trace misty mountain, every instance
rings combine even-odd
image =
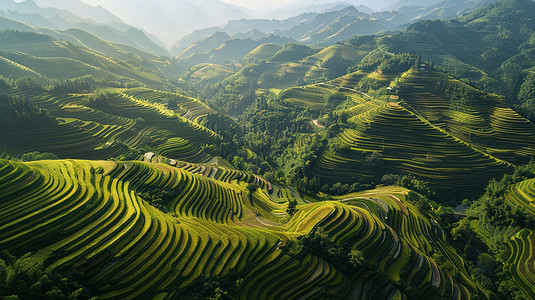
[[[222,32],[217,32],[193,44],[183,51],[177,56],[178,59],[182,58],[186,58],[192,55],[197,52],[208,52],[215,49],[232,38],[226,33]]]
[[[346,6],[340,9],[319,13],[304,13],[297,16],[282,20],[272,19],[243,19],[230,21],[223,26],[198,30],[186,36],[177,42],[171,51],[173,55],[177,55],[196,42],[216,32],[224,32],[231,36],[257,30],[263,33],[270,33],[303,43],[310,44],[327,45],[351,38],[356,35],[363,35],[374,34],[385,31],[401,30],[409,24],[421,20],[445,19],[462,15],[479,7],[479,3],[488,1],[456,0],[436,1],[419,6],[406,6],[424,2],[415,0],[404,0],[398,3],[399,9],[372,13],[369,13],[369,9],[364,8],[365,12],[354,6]]]
[[[372,13],[374,11],[381,11],[387,8],[392,2],[392,0],[342,0],[341,2],[361,8],[360,10],[368,13]],[[298,0],[288,8],[295,7],[295,8],[299,7],[305,7],[325,5],[325,1],[321,0]]]
[[[207,38],[217,32],[223,32],[229,35],[229,40],[231,37],[238,38],[242,38],[245,33],[255,30],[264,33],[268,33],[285,30],[289,28],[292,28],[302,23],[309,22],[315,18],[319,13],[306,13],[283,20],[271,19],[249,19],[231,20],[224,25],[219,27],[212,27],[199,30],[196,30],[177,41],[171,50],[171,53],[176,56],[183,52],[185,49],[203,39]]]
[[[36,2],[29,0],[18,3],[12,0],[5,0],[0,5],[0,16],[36,27],[57,30],[64,30],[72,28],[79,28],[100,38],[109,42],[123,44],[160,56],[165,56],[169,53],[160,45],[158,41],[153,41],[154,38],[150,38],[141,30],[124,23],[116,16],[101,7],[93,7],[77,0],[73,1],[64,1],[38,0],[44,7],[39,6]],[[2,25],[0,25],[0,29],[14,29],[18,30],[26,26],[4,20]],[[46,7],[48,4],[53,5],[57,4],[57,7]],[[74,12],[82,14],[77,16]],[[91,18],[96,16],[96,20]],[[74,9],[72,11],[65,9]]]
[[[264,17],[268,18],[272,18],[280,20],[289,18],[303,14],[308,13],[322,13],[340,10],[345,8],[349,6],[354,6],[360,11],[371,14],[375,11],[366,6],[361,4],[354,4],[347,2],[336,2],[334,3],[321,3],[312,5],[308,4],[302,7],[303,3],[294,4],[284,8],[271,12],[267,13]]]
[[[112,24],[115,23],[124,23],[118,17],[100,6],[94,7],[86,3],[79,0],[33,0],[37,5],[41,7],[53,7],[61,10],[65,10],[71,12],[76,15],[86,19],[90,19],[100,23]]]
[[[233,36],[233,38],[238,39],[247,39],[258,40],[267,36],[267,34],[262,32],[259,30],[255,28],[245,33],[239,33]]]
[[[179,0],[175,1],[167,0],[157,0],[153,1],[137,0],[119,0],[106,2],[105,7],[113,12],[126,22],[133,25],[141,27],[157,36],[167,44],[171,45],[178,39],[186,34],[191,32],[196,29],[221,25],[232,19],[239,19],[249,17],[247,13],[243,10],[219,0]]]

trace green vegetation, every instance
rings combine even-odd
[[[307,293],[308,287],[322,286],[322,296],[344,296],[342,287],[355,278],[336,262],[337,256],[315,253],[313,240],[307,242],[307,234],[317,235],[319,230],[326,230],[319,240],[328,238],[333,247],[349,247],[350,258],[359,272],[377,272],[381,274],[387,271],[380,260],[363,263],[363,258],[369,255],[366,249],[376,249],[373,241],[379,242],[380,232],[371,233],[385,225],[369,212],[334,202],[295,206],[295,202],[287,208],[295,214],[286,226],[270,229],[253,229],[229,224],[260,224],[252,209],[261,205],[256,201],[272,201],[256,197],[250,205],[245,195],[250,194],[244,186],[219,182],[169,166],[135,162],[45,161],[26,163],[17,163],[4,160],[0,169],[2,176],[2,210],[6,213],[0,225],[1,230],[0,244],[17,254],[29,249],[35,253],[24,257],[30,265],[45,260],[45,270],[67,270],[74,265],[85,272],[81,278],[95,295],[105,298],[122,296],[133,297],[153,294],[156,290],[167,298],[187,291],[190,285],[208,278],[226,278],[231,273],[243,280],[238,290],[241,295],[250,295],[252,291],[261,299],[274,292],[293,297]],[[430,259],[428,265],[413,276],[429,277],[428,285],[418,281],[413,290],[401,289],[410,295],[433,293],[444,281],[429,275],[436,266]],[[397,262],[390,269],[409,263],[404,251],[410,251],[405,241],[398,245],[401,252],[390,257]],[[396,272],[378,276],[384,282],[392,281],[393,287],[412,286],[411,282],[401,283]],[[304,235],[302,255],[293,252],[295,235]],[[299,274],[286,289],[276,288],[291,274]],[[394,243],[400,242],[396,235],[386,239]],[[49,221],[42,226],[38,226],[43,218]],[[125,264],[139,266],[135,268],[124,268]],[[372,239],[368,241],[361,239],[364,234]],[[144,248],[142,257],[137,253]],[[365,263],[365,270],[359,266]]]
[[[453,20],[416,22],[400,33],[355,37],[337,44],[301,45],[273,35],[258,40],[225,38],[221,46],[193,45],[177,58],[157,57],[128,45],[108,42],[81,29],[53,30],[26,26],[33,32],[1,31],[0,38],[0,250],[0,296],[25,299],[151,298],[166,299],[524,299],[535,298],[534,263],[535,231],[535,149],[533,51],[535,4],[526,0],[505,0]],[[306,39],[326,41],[347,35],[357,23],[338,28],[344,17],[313,33]],[[211,48],[203,53],[192,50]]]

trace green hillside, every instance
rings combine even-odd
[[[312,172],[317,176],[335,179],[342,176],[355,177],[372,177],[392,173],[407,173],[415,175],[424,180],[437,184],[453,186],[461,188],[474,187],[480,184],[484,184],[491,178],[510,169],[510,164],[478,151],[460,140],[455,138],[403,107],[403,103],[392,102],[358,115],[348,121],[354,124],[352,128],[345,130],[337,137],[341,143],[348,146],[338,151],[326,151],[318,161]],[[371,164],[382,164],[380,174],[376,168],[365,167]],[[372,161],[373,154],[378,157],[377,161]],[[465,175],[472,179],[466,180]]]
[[[1,56],[30,69],[34,69],[43,76],[53,79],[67,79],[79,77],[90,74],[95,76],[117,80],[134,79],[149,84],[158,84],[162,82],[162,78],[153,71],[146,71],[128,64],[118,59],[104,55],[91,49],[75,45],[68,42],[55,40],[47,36],[11,31],[5,31],[0,33],[1,44],[0,49]],[[123,51],[108,43],[93,37],[97,43],[106,44],[111,52]],[[16,75],[4,72],[3,76],[8,77]],[[104,50],[100,46],[99,51]]]
[[[269,59],[275,55],[276,53],[282,49],[282,46],[274,44],[262,44],[247,54],[244,58],[247,59],[256,59],[265,60]]]
[[[146,37],[151,35],[122,23],[101,23],[80,18],[55,8],[40,8],[32,1],[8,3],[26,12],[1,10],[0,28],[0,56],[0,299],[267,299],[447,299],[464,300],[533,299],[535,295],[535,128],[534,1],[504,0],[491,3],[464,1],[429,3],[402,0],[389,11],[364,13],[357,8],[323,3],[308,9],[326,10],[283,20],[233,20],[218,27],[195,31],[176,44],[177,57],[165,57],[166,52]],[[13,19],[57,24],[46,29],[21,23]],[[457,16],[451,20],[417,21],[446,15]],[[376,32],[384,27],[393,30],[375,35],[361,35]],[[185,3],[175,3],[177,8],[189,10]],[[144,9],[140,2],[127,9]]]
[[[491,155],[515,163],[528,161],[535,154],[533,144],[534,140],[532,136],[535,132],[535,126],[506,105],[500,97],[494,94],[486,94],[442,73],[424,74],[414,72],[399,80],[399,96],[430,122],[451,134],[468,142],[472,145],[485,151]]]
[[[95,93],[68,94],[59,96],[54,93],[28,93],[14,87],[11,93],[16,97],[27,97],[31,104],[46,109],[48,113],[35,113],[38,121],[28,122],[22,117],[10,115],[3,121],[4,127],[0,135],[3,142],[4,151],[15,157],[20,157],[25,153],[36,151],[53,153],[60,157],[106,159],[127,153],[131,158],[177,137],[184,138],[183,142],[177,145],[167,144],[167,150],[177,155],[172,158],[182,159],[180,148],[186,147],[197,147],[202,144],[212,144],[219,136],[197,122],[212,111],[198,100],[178,94],[161,92],[143,88],[125,89],[111,89],[99,90]]]
[[[311,288],[322,287],[316,297],[343,297],[353,293],[369,293],[391,297],[423,296],[438,293],[463,299],[477,291],[468,280],[466,286],[453,279],[421,250],[410,241],[397,235],[395,230],[381,221],[385,213],[392,217],[398,210],[413,211],[401,203],[405,190],[398,191],[394,197],[385,192],[384,197],[399,200],[387,209],[369,199],[370,210],[337,202],[303,205],[287,225],[262,228],[247,227],[250,205],[257,206],[256,201],[271,201],[256,197],[249,199],[249,192],[242,186],[219,183],[169,166],[130,162],[121,163],[66,160],[17,163],[3,160],[1,169],[2,178],[2,210],[6,213],[0,224],[1,231],[0,244],[16,255],[31,250],[34,254],[25,258],[29,261],[46,261],[46,270],[64,270],[74,266],[84,272],[84,278],[94,295],[104,298],[131,298],[152,295],[167,298],[193,293],[196,284],[210,278],[241,278],[242,285],[234,287],[239,298],[271,298],[274,293],[288,299],[306,295]],[[346,268],[320,253],[316,243],[343,245],[344,251],[362,251],[367,263],[356,262]],[[168,191],[161,199],[145,199],[144,191]],[[372,287],[358,283],[363,277],[374,278]],[[303,243],[302,249],[293,253],[296,243]],[[388,290],[373,290],[374,286],[387,286]],[[160,210],[154,209],[155,201],[160,201]],[[430,235],[433,240],[440,241],[440,235]],[[410,253],[421,259],[410,260]],[[391,255],[381,256],[378,249]],[[42,218],[49,220],[40,227]],[[410,277],[399,277],[409,271]],[[207,197],[212,202],[199,201]],[[323,228],[320,237],[317,228]],[[386,232],[385,240],[379,237]],[[444,288],[453,285],[452,291]]]

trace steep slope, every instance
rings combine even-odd
[[[25,153],[33,151],[50,152],[64,158],[80,158],[103,159],[125,155],[135,158],[141,154],[141,149],[148,147],[155,147],[179,137],[185,139],[182,144],[167,144],[166,149],[176,155],[171,158],[180,159],[189,158],[191,154],[183,151],[184,146],[197,148],[202,144],[212,144],[218,137],[216,133],[197,123],[212,110],[198,100],[177,94],[160,92],[142,88],[135,89],[112,89],[101,91],[99,98],[92,94],[68,94],[59,96],[53,93],[34,94],[15,89],[11,94],[24,97],[36,106],[49,112],[38,114],[37,119],[31,122],[23,119],[3,120],[3,129],[0,134],[4,150],[15,157],[20,157]],[[199,155],[204,160],[210,156],[200,151]]]
[[[77,46],[65,41],[56,40],[48,36],[16,31],[5,31],[0,34],[2,56],[39,73],[46,77],[61,79],[69,79],[94,74],[98,77],[110,78],[118,80],[129,78],[149,84],[158,84],[162,82],[162,78],[155,71],[141,70],[120,59],[106,56],[102,53],[82,46]],[[83,31],[73,30],[76,35],[80,35],[82,40],[101,51],[125,58],[134,59],[133,63],[138,62],[143,65],[143,59],[138,58],[118,48]],[[75,37],[71,36],[79,44],[85,44]],[[151,69],[155,68],[154,64]]]
[[[464,189],[471,189],[485,184],[491,178],[511,169],[511,165],[474,149],[469,145],[432,125],[426,120],[416,115],[399,103],[392,102],[353,117],[350,121],[355,125],[355,129],[344,130],[338,137],[341,142],[348,145],[349,149],[336,152],[326,151],[312,170],[315,175],[332,180],[345,176],[349,177],[356,176],[373,178],[379,175],[390,173],[407,173],[415,175],[424,180],[443,185],[452,186]],[[365,166],[372,163],[367,157],[374,152],[382,154],[382,160],[373,163],[381,164],[381,168],[370,168]]]
[[[519,115],[513,110],[505,105],[503,101],[498,96],[484,93],[438,71],[428,75],[422,72],[411,72],[399,81],[399,96],[431,123],[445,130],[449,133],[494,156],[515,163],[525,163],[534,155],[535,143],[535,125]]]
[[[45,260],[47,270],[63,270],[75,267],[84,271],[83,282],[92,288],[93,293],[103,298],[129,298],[153,296],[164,298],[180,297],[194,292],[198,283],[214,278],[239,278],[241,282],[237,291],[239,298],[269,299],[275,296],[290,299],[302,297],[323,298],[342,298],[367,293],[388,299],[438,296],[467,300],[479,290],[460,277],[464,284],[454,279],[434,261],[391,227],[381,221],[386,213],[404,220],[403,211],[412,213],[414,208],[401,203],[405,190],[376,192],[376,197],[386,197],[387,208],[383,208],[376,199],[362,200],[375,209],[378,217],[366,209],[335,202],[303,205],[295,216],[284,227],[252,228],[225,224],[239,221],[248,209],[246,188],[213,181],[170,166],[133,162],[120,163],[66,160],[20,163],[2,160],[0,164],[1,187],[0,206],[5,214],[0,223],[0,245],[16,254],[35,251],[28,259],[36,263]],[[312,248],[314,241],[303,242],[306,248],[290,254],[298,237],[309,234],[310,238],[322,231],[321,242],[340,246],[343,251],[359,250],[365,254],[366,262],[353,265],[350,272],[335,261]],[[160,190],[171,191],[171,195],[161,199],[161,209],[170,208],[171,214],[153,207],[155,199],[144,199],[144,191],[156,192]],[[421,220],[423,226],[434,226],[424,216],[412,214],[412,218]],[[441,236],[431,233],[432,240],[440,243]]]
[[[533,65],[533,45],[530,41],[531,33],[535,28],[535,22],[532,16],[535,11],[535,5],[532,1],[518,0],[507,0],[494,3],[469,14],[450,21],[424,21],[413,24],[404,32],[399,35],[391,36],[382,43],[392,52],[400,52],[405,53],[413,51],[420,54],[425,58],[434,59],[436,64],[458,78],[475,83],[480,89],[504,95],[509,103],[517,105],[519,90],[523,83],[530,84],[532,79],[528,76]],[[532,108],[532,103],[523,108],[524,115],[529,115]]]

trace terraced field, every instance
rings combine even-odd
[[[199,143],[217,137],[216,133],[184,117],[178,115],[173,111],[169,109],[162,103],[148,101],[148,100],[131,96],[129,90],[113,89],[109,89],[110,96],[107,100],[109,105],[102,107],[104,111],[112,113],[116,115],[134,118],[139,117],[149,123],[172,132],[177,135],[194,143]],[[194,104],[205,108],[205,106],[196,103]],[[153,96],[153,92],[149,92],[149,95]]]
[[[11,60],[2,56],[0,56],[0,64],[2,67],[3,72],[7,74],[11,74],[16,77],[22,77],[26,76],[30,77],[34,76],[35,77],[41,77],[43,76],[39,73],[25,66]]]
[[[491,178],[499,175],[511,168],[510,164],[492,157],[473,148],[469,145],[441,130],[399,104],[390,102],[375,109],[366,111],[349,120],[354,124],[354,129],[347,129],[338,136],[339,141],[350,146],[350,150],[338,153],[327,151],[320,158],[313,169],[314,174],[328,180],[336,180],[340,177],[347,176],[359,176],[373,179],[378,168],[365,167],[366,157],[375,151],[381,153],[383,157],[379,163],[382,163],[381,173],[409,173],[434,183],[468,188],[484,185]]]
[[[282,203],[284,205],[272,205],[271,208],[280,211],[284,211],[287,207],[286,203],[291,199],[296,200],[300,203],[307,203],[302,198],[298,191],[290,187],[273,184],[261,177],[250,172],[242,171],[228,168],[212,163],[194,163],[170,159],[165,156],[146,154],[144,160],[153,163],[164,163],[187,171],[193,174],[197,174],[209,178],[227,183],[241,184],[257,184],[274,203],[278,204]],[[282,217],[286,216],[283,213]]]
[[[309,64],[316,64],[319,66],[321,66],[331,59],[338,58],[349,61],[354,61],[368,53],[367,51],[359,50],[354,47],[346,45],[333,45],[323,49],[317,53],[310,56],[304,59],[303,62]]]
[[[445,130],[452,135],[468,142],[478,148],[498,158],[506,160],[512,163],[526,163],[535,153],[535,125],[519,115],[505,104],[498,96],[484,93],[443,73],[437,72],[426,73],[413,71],[399,81],[399,96],[431,123]],[[461,91],[466,94],[465,99],[461,99]],[[449,98],[444,98],[447,93]]]
[[[1,131],[0,136],[7,153],[15,157],[31,151],[51,152],[61,157],[95,159],[104,159],[121,155],[125,150],[159,146],[158,150],[175,158],[183,160],[192,159],[196,162],[209,160],[210,156],[201,152],[200,144],[211,144],[214,140],[219,138],[217,134],[195,122],[213,111],[198,100],[176,94],[159,92],[153,90],[137,88],[137,89],[122,90],[112,89],[104,91],[105,99],[98,103],[91,100],[96,95],[90,94],[71,94],[59,96],[52,94],[33,94],[15,90],[10,91],[14,95],[26,98],[38,107],[47,109],[50,114],[40,123],[27,122],[24,124],[14,125]],[[168,99],[176,100],[177,105],[174,110],[167,109]]]
[[[387,276],[389,281],[393,283],[403,291],[408,286],[413,286],[413,296],[417,295],[426,298],[431,298],[437,295],[450,298],[460,299],[469,297],[469,292],[466,287],[452,279],[447,273],[437,266],[435,262],[409,243],[389,226],[383,223],[368,211],[357,207],[349,207],[336,202],[324,202],[320,204],[312,204],[301,209],[287,225],[289,231],[310,231],[316,226],[320,226],[328,233],[330,240],[338,244],[347,244],[352,249],[358,250],[363,252],[367,263]],[[478,291],[474,288],[474,293]]]
[[[211,156],[203,152],[201,148],[197,145],[190,144],[190,142],[179,137],[168,139],[165,143],[159,146],[156,150],[156,154],[161,155],[167,157],[174,158],[194,163],[199,163],[206,162],[210,160]]]
[[[523,291],[531,298],[535,298],[535,257],[534,253],[535,249],[535,234],[532,230],[524,229],[512,238],[507,245],[507,250],[502,254],[502,258],[510,267],[510,271],[514,280]]]
[[[154,68],[155,59],[143,68],[133,67],[135,63],[146,64],[143,60],[112,45],[94,36],[89,37],[98,43],[98,51],[89,48],[73,36],[63,34],[56,31],[46,29],[42,31],[56,36],[58,41],[51,37],[43,36],[34,37],[31,33],[18,33],[22,38],[3,40],[0,46],[0,64],[9,67],[3,70],[6,77],[24,75],[28,75],[32,77],[46,77],[52,79],[70,79],[90,75],[97,77],[127,82],[128,81],[142,82],[146,84],[159,84],[163,82],[162,77],[154,71],[147,71]],[[74,29],[69,32],[89,36],[91,35],[78,29]],[[30,71],[23,75],[13,66]],[[106,56],[105,51],[110,56]],[[64,40],[70,40],[72,43]],[[29,29],[24,29],[25,32]]]
[[[35,252],[29,258],[38,261],[46,260],[46,268],[61,270],[75,267],[86,274],[85,280],[99,297],[109,299],[155,296],[166,299],[179,297],[191,287],[210,278],[223,278],[231,274],[239,274],[243,279],[239,299],[250,299],[251,295],[258,299],[347,298],[351,295],[382,295],[389,299],[406,298],[405,294],[424,297],[439,295],[456,299],[468,299],[469,294],[477,291],[454,280],[421,250],[406,240],[405,233],[396,234],[396,227],[390,227],[369,211],[358,206],[334,202],[301,205],[296,215],[285,225],[253,223],[247,215],[254,217],[250,208],[263,202],[267,205],[270,200],[256,197],[251,206],[244,186],[216,181],[168,165],[137,162],[124,162],[64,160],[23,163],[0,160],[0,207],[4,216],[0,219],[0,247],[18,255],[31,251]],[[287,249],[297,237],[312,232],[321,227],[334,243],[363,251],[369,263],[350,276],[319,256],[309,253],[297,258],[288,254]],[[163,200],[168,212],[155,208],[141,196],[145,190],[154,194],[158,190],[175,191],[172,197]]]
[[[368,75],[368,73],[363,71],[358,71],[343,76],[333,80],[330,82],[334,85],[339,86],[344,88],[355,89],[358,87],[357,85],[364,76]]]
[[[535,214],[535,179],[529,179],[508,187],[507,192],[505,196],[506,199],[513,207],[520,206],[522,210],[530,213]]]
[[[366,210],[373,214],[380,220],[389,226],[405,240],[405,241],[424,254],[430,256],[435,253],[440,253],[449,259],[451,263],[457,270],[460,275],[459,279],[466,287],[471,288],[474,292],[478,289],[471,281],[470,276],[466,269],[463,259],[456,252],[456,250],[445,242],[445,233],[435,220],[426,215],[421,213],[413,204],[406,200],[406,194],[410,191],[404,188],[388,186],[386,187],[380,187],[374,190],[365,191],[342,196],[336,197],[339,201],[351,206],[355,206]]]
[[[178,290],[187,286],[199,279],[225,275],[232,270],[240,270],[261,264],[268,264],[282,256],[282,251],[276,247],[280,239],[278,235],[266,231],[232,227],[221,225],[216,226],[199,218],[175,217],[156,210],[136,195],[131,188],[131,183],[118,179],[131,169],[109,177],[103,174],[118,167],[110,163],[95,163],[79,161],[44,162],[24,165],[2,160],[2,192],[0,202],[4,217],[0,223],[0,244],[2,248],[18,253],[31,249],[39,250],[34,257],[50,257],[49,269],[73,266],[92,274],[90,282],[103,298],[130,298],[161,294],[169,298]],[[197,193],[203,188],[195,188],[195,183],[189,183]],[[152,183],[155,176],[146,178]]]
[[[227,65],[223,65],[208,63],[203,63],[193,67],[190,72],[183,75],[179,80],[180,82],[194,84],[194,85],[203,86],[209,84],[215,84],[234,74],[237,71],[231,67]]]
[[[535,236],[533,231],[529,229],[523,229],[512,236],[507,245],[507,249],[501,256],[509,267],[514,280],[525,293],[531,298],[535,298]],[[520,207],[521,210],[530,214],[535,214],[535,179],[529,179],[519,183],[509,186],[505,194],[505,198],[512,207]]]
[[[134,99],[143,101],[152,104],[167,105],[167,108],[178,114],[182,117],[190,120],[196,122],[207,114],[214,111],[200,101],[196,99],[178,94],[175,93],[163,92],[155,90],[143,88],[137,88],[135,89],[130,89],[120,92],[123,94],[133,97]],[[174,100],[176,107],[170,107],[167,103]]]
[[[313,111],[320,111],[327,108],[330,109],[335,109],[339,104],[344,104],[348,107],[352,107],[363,103],[366,101],[361,93],[351,89],[339,88],[329,83],[321,83],[319,84],[309,85],[302,87],[295,87],[287,89],[281,92],[280,97],[282,101],[301,107],[307,108]]]
[[[53,153],[60,157],[85,158],[99,159],[112,157],[120,154],[126,150],[125,146],[113,142],[114,139],[124,131],[124,128],[113,125],[104,125],[94,122],[76,121],[72,119],[58,119],[56,123],[42,124],[9,130],[2,132],[1,137],[7,152],[14,157],[19,157],[28,152],[36,151]]]

